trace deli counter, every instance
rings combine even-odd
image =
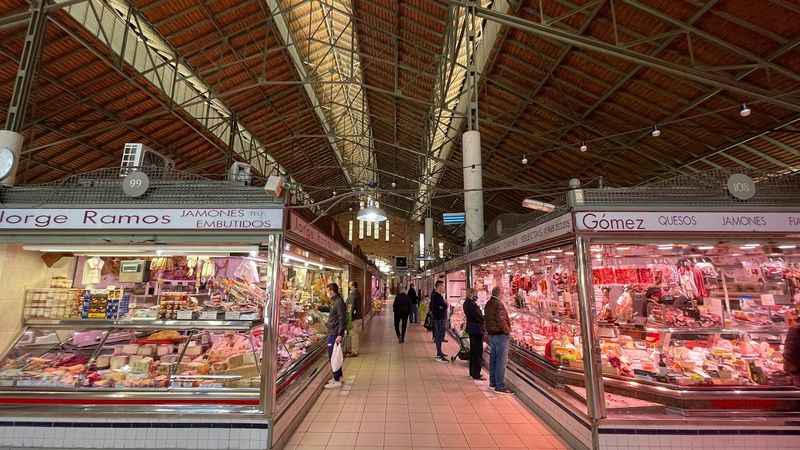
[[[790,328],[796,323],[800,304],[800,216],[783,207],[770,209],[769,198],[754,206],[713,198],[717,207],[675,208],[677,198],[650,191],[646,207],[638,208],[634,201],[622,204],[605,200],[611,195],[631,199],[644,198],[642,190],[581,190],[571,193],[571,206],[541,217],[525,229],[472,251],[465,257],[482,306],[493,288],[498,286],[512,322],[509,380],[521,398],[547,414],[548,421],[576,448],[652,448],[678,439],[695,448],[715,448],[757,435],[761,447],[787,445],[800,434],[800,385],[784,370],[783,343]],[[717,193],[682,190],[681,195],[695,194],[698,202]]]
[[[61,188],[70,193],[67,200],[43,187],[14,187],[1,190],[7,224],[0,232],[4,265],[0,271],[8,327],[1,335],[5,350],[0,362],[0,415],[6,417],[0,427],[0,447],[95,448],[161,448],[153,436],[178,440],[177,448],[216,448],[223,443],[237,449],[263,449],[283,444],[305,414],[328,375],[324,341],[327,310],[323,284],[334,280],[346,285],[346,264],[327,248],[315,248],[314,228],[301,229],[302,221],[285,217],[281,200],[269,198],[262,189],[204,180],[180,184],[181,206],[173,205],[175,185],[162,181],[142,198],[123,197],[118,181],[109,181],[104,193],[83,184]],[[14,217],[53,217],[52,221],[15,222]]]

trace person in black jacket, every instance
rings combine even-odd
[[[466,330],[469,336],[470,342],[469,375],[476,380],[485,380],[481,373],[483,347],[484,323],[484,319],[483,314],[476,301],[477,297],[474,290],[470,288],[466,290],[466,297],[463,306],[466,319]]]
[[[447,363],[449,360],[442,350],[442,343],[445,337],[446,321],[447,310],[448,306],[443,296],[444,289],[444,282],[440,280],[435,283],[435,288],[431,296],[430,307],[433,325],[433,336],[437,351],[436,360],[439,362]]]
[[[408,295],[411,301],[411,308],[410,323],[419,323],[419,304],[420,300],[418,295],[415,289],[413,284],[410,284],[408,291]]]
[[[411,301],[408,295],[402,291],[396,295],[393,305],[394,321],[395,330],[400,343],[404,343],[405,336],[407,328],[408,317],[411,311]]]

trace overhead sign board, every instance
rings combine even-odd
[[[363,263],[359,261],[351,251],[338,242],[298,215],[290,212],[289,231],[312,243],[319,248],[327,251],[359,267],[363,266]]]
[[[458,213],[442,213],[443,225],[459,225],[465,223],[465,212],[460,212]]]
[[[605,232],[668,232],[672,231],[685,232],[775,232],[800,233],[800,213],[762,213],[740,212],[720,213],[712,212],[614,212],[592,211],[576,213],[576,228],[582,231]]]
[[[478,249],[468,254],[465,258],[467,262],[473,262],[527,247],[537,243],[553,239],[572,232],[573,230],[572,216],[568,213],[557,218],[520,232],[501,240]]]
[[[202,208],[174,209],[170,208],[150,209],[105,209],[101,208],[45,209],[15,209],[0,209],[0,230],[119,230],[142,231],[167,230],[231,230],[244,231],[277,230],[282,229],[283,212],[282,208],[269,209],[253,208],[209,209]]]

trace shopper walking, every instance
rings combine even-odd
[[[500,287],[494,287],[491,292],[491,297],[485,307],[485,327],[486,331],[489,336],[490,356],[490,363],[489,367],[490,377],[490,387],[494,388],[495,392],[503,394],[512,393],[505,385],[504,379],[508,356],[509,344],[509,337],[511,329],[510,319],[504,304],[499,299],[500,291]]]
[[[437,352],[436,361],[445,363],[450,362],[442,350],[442,342],[444,341],[446,325],[446,315],[448,306],[443,296],[444,290],[444,282],[440,280],[436,282],[434,291],[431,296],[430,311],[431,311],[433,326],[433,337]]]
[[[326,292],[332,304],[327,323],[327,344],[329,360],[333,353],[335,344],[341,345],[345,334],[347,309],[345,303],[340,294],[339,284],[331,283],[326,286]],[[343,371],[341,368],[333,373],[333,377],[324,387],[327,389],[332,389],[341,388],[342,382]]]
[[[396,295],[393,303],[394,325],[397,337],[399,342],[404,343],[408,320],[411,309],[411,301],[409,297],[406,293],[402,291]]]
[[[413,282],[409,287],[408,291],[408,295],[411,301],[411,308],[410,323],[419,323],[419,307],[420,299],[414,287]]]
[[[485,326],[484,317],[477,303],[477,296],[474,289],[468,288],[466,291],[466,297],[463,306],[464,312],[466,319],[466,330],[469,336],[470,351],[469,356],[469,375],[476,380],[485,380],[481,374],[484,328]]]

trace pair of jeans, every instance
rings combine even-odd
[[[482,358],[483,348],[483,334],[479,333],[477,334],[469,334],[470,349],[469,358],[469,373],[472,378],[479,378],[481,375]]]
[[[394,325],[397,337],[402,342],[404,341],[407,328],[408,319],[408,315],[402,315],[394,314]]]
[[[437,356],[446,357],[442,350],[442,342],[445,340],[446,322],[445,318],[440,320],[433,320],[433,338],[436,346]]]
[[[411,303],[410,323],[419,323],[419,305],[415,303]]]
[[[490,385],[496,389],[502,389],[506,387],[504,381],[506,367],[508,358],[509,342],[509,335],[500,334],[500,335],[489,335],[490,355],[490,364],[489,368],[490,376]]]
[[[337,336],[327,336],[327,348],[328,352],[329,360],[330,361]],[[334,380],[339,381],[342,379],[343,371],[341,367],[337,372],[333,372],[333,376]]]

